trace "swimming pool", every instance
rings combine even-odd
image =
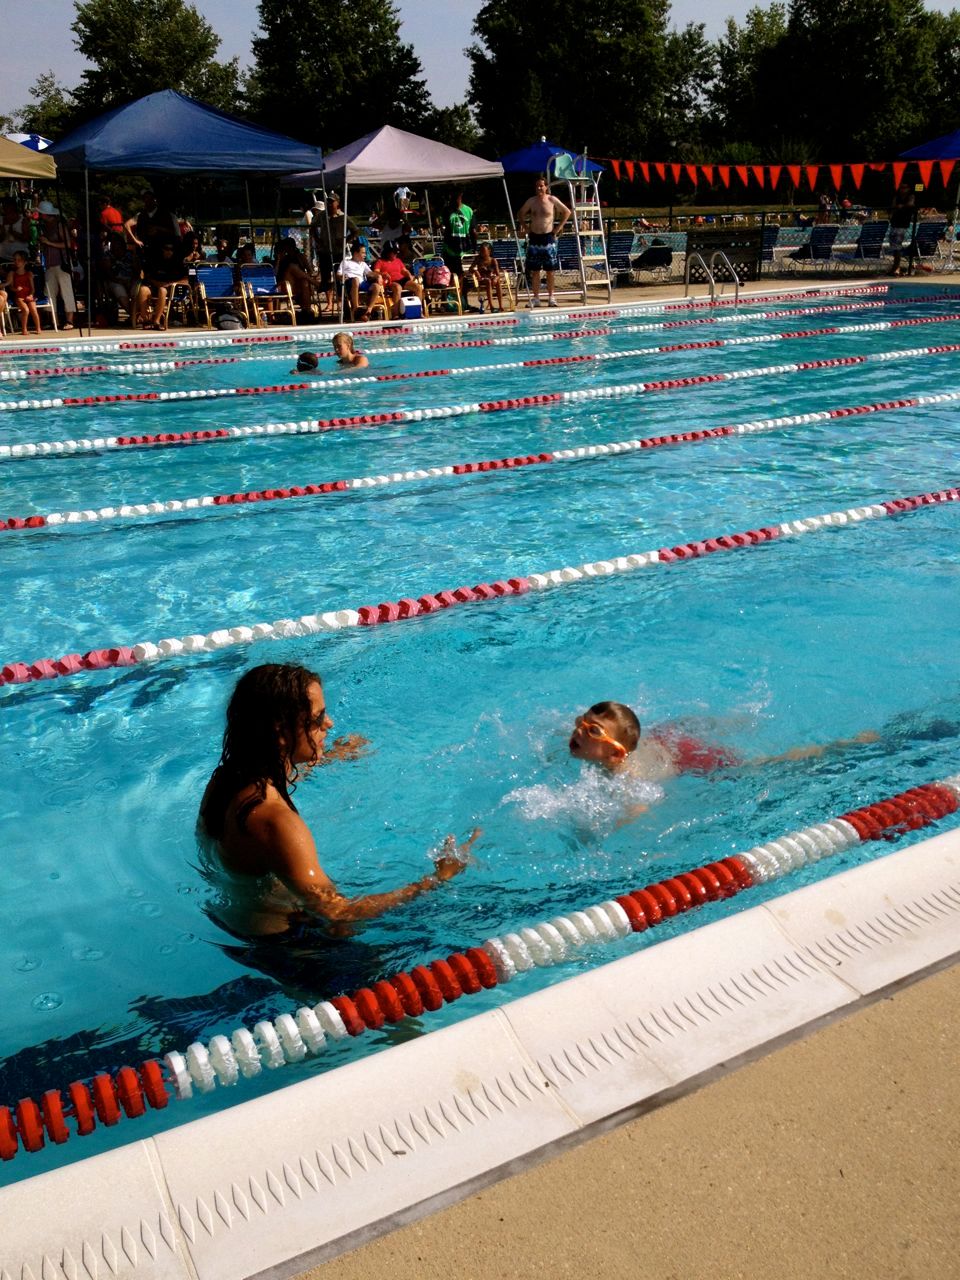
[[[361,762],[326,769],[299,787],[296,802],[316,835],[324,867],[351,894],[405,882],[429,869],[426,855],[446,834],[483,826],[478,865],[440,893],[380,921],[318,963],[317,998],[740,849],[956,770],[960,693],[949,606],[956,598],[955,506],[945,505],[689,563],[666,564],[438,611],[391,626],[337,628],[3,687],[6,750],[0,780],[8,857],[8,913],[0,953],[7,997],[2,1052],[6,1101],[291,1009],[293,998],[269,977],[243,966],[201,910],[207,893],[192,835],[199,794],[217,755],[225,698],[240,672],[258,661],[300,661],[322,672],[338,730],[366,733],[374,748]],[[3,511],[21,516],[131,508],[133,513],[2,532],[7,589],[2,661],[15,663],[247,627],[530,575],[953,486],[958,430],[949,399],[685,443],[456,476],[428,472],[487,459],[526,458],[641,438],[951,394],[951,354],[920,351],[960,341],[952,303],[913,286],[898,293],[789,302],[763,320],[764,307],[597,318],[583,338],[584,318],[537,317],[483,334],[521,339],[502,345],[424,350],[419,334],[372,341],[374,373],[471,372],[260,395],[3,411],[0,429],[10,446],[400,414],[404,420],[307,434],[259,433],[178,448],[126,446],[2,459]],[[643,819],[618,831],[616,797],[565,757],[571,715],[602,696],[631,702],[646,723],[677,717],[753,756],[877,728],[881,742],[819,760],[677,781]],[[168,370],[163,353],[136,358],[162,368],[130,371],[131,352],[95,354],[107,371],[31,379],[31,399],[285,385],[298,343],[236,362]],[[325,494],[163,510],[165,503],[415,471],[429,474]],[[128,1138],[124,1126],[5,1167],[8,1179]],[[605,960],[740,908],[724,902],[604,950]],[[292,1070],[318,1071],[421,1030],[401,1025]],[[191,1116],[287,1083],[279,1073],[198,1101]],[[602,958],[589,947],[579,959],[523,977],[524,990],[563,979]],[[464,1017],[503,999],[497,989],[444,1009],[439,1021]],[[867,845],[799,878],[827,873],[877,853]],[[674,323],[680,315],[696,324],[639,336],[639,325]],[[558,353],[620,358],[543,365]],[[879,320],[937,323],[863,331]],[[435,341],[477,341],[478,331],[452,331]],[[725,345],[624,355],[722,339]],[[149,1133],[167,1122],[167,1112],[141,1122]],[[569,392],[581,399],[511,403]],[[681,386],[720,373],[752,376]]]

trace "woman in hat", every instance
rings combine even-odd
[[[66,229],[59,211],[48,199],[39,204],[39,212],[41,219],[40,242],[44,262],[46,291],[53,308],[56,309],[58,300],[62,297],[65,315],[64,330],[73,330],[76,307],[72,278],[70,272],[69,249]]]

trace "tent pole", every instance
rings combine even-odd
[[[85,189],[85,233],[87,252],[87,319],[88,337],[92,337],[92,322],[93,318],[92,307],[92,232],[90,221],[90,207],[89,170],[85,165],[84,169]],[[79,326],[81,334],[83,326]]]
[[[503,183],[506,205],[515,247],[516,259],[517,264],[523,262],[519,239],[505,175],[503,176]],[[526,274],[517,272],[517,295],[518,301],[522,287],[526,294],[528,290]]]
[[[244,184],[247,210],[248,214],[250,242],[255,244],[251,204],[248,179],[245,175],[244,180]],[[256,253],[254,247],[255,259],[256,261]]]
[[[431,247],[431,256],[435,256],[437,251],[433,231],[433,224],[429,198],[429,189],[425,185],[424,190],[424,196],[428,226],[427,231]]]
[[[321,188],[323,196],[323,216],[326,229],[326,239],[330,249],[331,264],[330,268],[331,276],[331,283],[328,292],[328,301],[331,290],[335,294],[336,271],[339,265],[333,261],[333,235],[328,206],[329,201],[325,183],[325,175],[321,170]]]
[[[349,212],[348,206],[349,190],[349,183],[345,167],[344,176],[343,224],[343,256],[341,260],[342,262],[346,255],[346,236]],[[340,296],[339,323],[343,325],[346,285],[346,281],[343,279]]]

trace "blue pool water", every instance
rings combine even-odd
[[[337,731],[359,731],[373,742],[365,759],[320,770],[295,793],[328,873],[350,895],[393,886],[423,875],[443,835],[483,827],[476,866],[450,885],[379,921],[317,962],[316,999],[749,846],[958,769],[960,754],[960,670],[954,624],[960,584],[956,504],[725,555],[465,608],[393,626],[294,639],[1,690],[0,822],[6,878],[0,937],[0,1102],[8,1102],[294,1008],[295,995],[224,949],[234,943],[208,920],[193,831],[199,796],[218,755],[225,702],[240,672],[262,661],[298,661],[321,672]],[[0,536],[4,587],[0,662],[34,659],[351,606],[547,570],[957,484],[960,424],[949,403],[612,458],[233,509]],[[955,354],[766,377],[673,392],[309,436],[0,464],[0,512],[20,515],[314,482],[560,448],[958,389]],[[960,342],[960,322],[584,364],[491,371],[500,362],[936,314],[956,304],[909,299],[874,311],[762,321],[748,305],[737,322],[657,334],[447,351],[406,351],[418,337],[371,341],[377,372],[475,365],[477,374],[246,399],[3,414],[2,443],[379,412]],[[573,714],[602,697],[630,702],[646,724],[678,717],[751,757],[876,728],[880,742],[820,759],[675,780],[644,817],[620,830],[610,790],[568,759],[565,740]],[[40,1156],[18,1158],[0,1177],[23,1176],[280,1085],[428,1028],[406,1026],[326,1051],[323,1058]],[[767,888],[450,1007],[428,1025],[477,1011],[803,882],[887,851],[869,845]],[[29,386],[31,396],[283,383],[296,346],[288,364],[268,357],[171,373],[94,375]],[[125,364],[130,353],[95,358]]]

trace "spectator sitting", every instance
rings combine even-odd
[[[350,256],[345,258],[340,265],[338,272],[343,282],[345,301],[350,307],[354,319],[362,321],[367,319],[370,308],[380,300],[382,295],[381,278],[378,272],[370,268],[365,262],[365,246],[358,241],[351,245]],[[366,296],[366,306],[360,307],[360,295],[362,291]]]
[[[180,252],[181,260],[186,264],[204,261],[204,255],[200,246],[198,234],[191,230],[183,235],[180,246]]]
[[[11,260],[16,252],[29,253],[30,230],[27,217],[22,214],[14,200],[6,198],[2,205],[2,232],[0,232],[0,258]]]
[[[380,277],[384,293],[392,316],[396,318],[400,313],[400,305],[402,294],[406,292],[414,294],[423,302],[423,292],[421,283],[414,277],[398,255],[395,242],[390,241],[383,247],[380,259],[376,262],[375,267]]]
[[[28,264],[26,254],[21,251],[16,251],[13,258],[13,267],[6,277],[6,287],[13,290],[20,314],[22,335],[26,336],[28,332],[28,321],[32,319],[38,336],[41,331],[40,321],[35,298],[35,287],[33,271]]]
[[[315,281],[310,272],[309,263],[291,236],[280,241],[275,270],[277,284],[281,285],[286,282],[290,285],[293,297],[303,316],[312,320],[313,290]],[[244,246],[250,250],[253,246]]]
[[[500,312],[504,310],[500,267],[492,253],[492,247],[487,241],[478,246],[477,254],[469,268],[469,274],[474,288],[479,296],[482,310],[485,293],[488,310],[493,311],[493,297],[495,292]]]
[[[175,284],[189,284],[185,267],[179,255],[179,245],[172,240],[165,240],[146,260],[144,279],[139,288],[134,317],[134,328],[139,322],[144,328],[165,329],[167,322],[167,300]]]
[[[215,261],[217,265],[235,265],[235,261],[230,249],[228,241],[224,238],[219,238],[216,243],[216,248]]]
[[[127,244],[122,233],[110,234],[108,248],[100,263],[100,279],[107,297],[120,306],[127,312],[132,324],[137,295],[142,272],[139,257],[135,248]]]

